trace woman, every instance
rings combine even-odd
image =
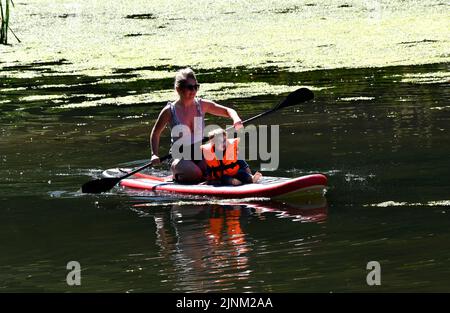
[[[204,114],[209,113],[218,116],[231,118],[235,129],[238,130],[243,127],[242,122],[236,111],[208,100],[200,99],[196,97],[197,92],[200,86],[192,69],[186,68],[177,72],[175,79],[175,89],[179,97],[176,101],[170,102],[162,109],[152,130],[150,139],[152,154],[151,161],[153,165],[159,164],[159,142],[161,133],[167,124],[172,128],[178,125],[184,125],[188,127],[192,136],[190,142],[195,143],[194,138],[203,138],[204,120]],[[203,173],[205,166],[203,160],[196,160],[174,159],[171,165],[171,170],[175,181],[182,183],[197,183],[203,181]],[[201,120],[200,126],[193,120],[197,118]],[[179,138],[172,135],[172,144]]]

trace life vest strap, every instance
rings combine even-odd
[[[220,160],[220,164],[219,166],[211,167],[213,166],[208,166],[211,171],[215,174],[219,172],[222,172],[228,169],[234,168],[234,167],[238,165],[238,163],[236,162],[231,163],[224,165],[222,160],[221,162]]]

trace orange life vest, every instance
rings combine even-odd
[[[212,171],[210,179],[220,179],[223,175],[234,176],[236,175],[239,169],[239,165],[237,164],[238,156],[238,151],[239,137],[234,139],[227,139],[227,145],[226,149],[223,153],[222,160],[218,159],[215,153],[215,149],[214,144],[210,143],[200,146],[203,153],[204,159],[208,167]]]

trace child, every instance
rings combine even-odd
[[[201,148],[207,167],[206,176],[207,174],[207,183],[212,184],[220,183],[226,185],[233,185],[235,186],[243,184],[255,183],[262,177],[262,173],[256,172],[253,176],[248,164],[243,160],[238,160],[238,150],[239,138],[231,139],[227,139],[227,135],[225,130],[219,128],[208,133],[209,143],[202,145]]]

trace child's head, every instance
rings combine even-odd
[[[227,135],[225,130],[221,128],[216,128],[218,129],[213,130],[208,133],[208,137],[211,143],[215,145],[216,149],[223,151],[226,149],[226,145]]]

